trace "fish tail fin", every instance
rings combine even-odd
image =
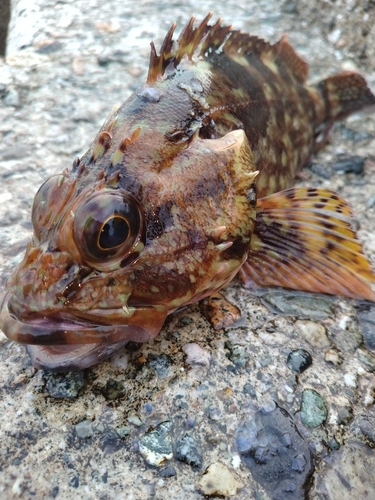
[[[291,188],[258,200],[256,221],[247,260],[240,270],[240,276],[247,287],[252,288],[256,284],[262,286],[280,286],[300,290],[346,296],[353,298],[375,301],[375,294],[370,285],[375,282],[375,275],[370,263],[363,254],[362,246],[351,226],[351,212],[346,202],[335,193],[322,189],[300,188]]]
[[[326,108],[326,117],[325,121],[331,122],[342,119],[354,112],[375,104],[375,97],[371,90],[369,89],[365,79],[358,73],[350,71],[345,71],[327,78],[319,83],[317,87],[325,102]]]

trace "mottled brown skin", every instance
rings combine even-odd
[[[304,84],[308,66],[297,56],[284,38],[274,45],[219,25],[208,26],[210,15],[195,29],[192,19],[180,36],[177,48],[172,47],[173,26],[169,32],[158,56],[153,45],[147,83],[110,115],[90,149],[71,169],[49,179],[36,195],[33,211],[34,237],[21,264],[7,285],[8,291],[0,315],[0,326],[9,338],[26,344],[35,366],[60,371],[83,368],[97,362],[130,340],[143,341],[152,339],[159,331],[167,314],[182,306],[199,300],[219,290],[233,278],[247,258],[254,230],[257,194],[261,197],[289,186],[296,173],[319,145],[318,136],[325,136],[334,119],[375,101],[362,79],[358,82],[358,98],[343,106],[344,97],[334,100],[342,80],[328,79],[315,89]]]

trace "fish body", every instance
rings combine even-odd
[[[220,290],[239,272],[247,285],[253,281],[261,285],[277,285],[375,300],[370,284],[375,277],[350,226],[350,210],[342,199],[330,191],[304,188],[289,188],[297,171],[325,141],[332,122],[364,107],[375,104],[375,98],[360,75],[353,73],[341,73],[312,86],[306,85],[307,65],[296,54],[284,37],[274,45],[217,23],[211,26],[209,14],[197,28],[192,18],[177,40],[173,40],[174,24],[168,33],[158,55],[152,43],[148,81],[107,119],[89,150],[67,170],[48,179],[36,194],[32,211],[34,234],[23,261],[9,280],[0,315],[0,326],[9,338],[26,344],[35,367],[59,371],[84,368],[98,362],[129,341],[145,342],[152,339],[160,330],[167,315],[182,306],[195,302]]]

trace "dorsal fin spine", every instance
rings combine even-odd
[[[256,55],[263,63],[274,71],[278,71],[278,67],[282,67],[294,78],[303,84],[306,79],[308,66],[298,55],[290,45],[285,35],[275,44],[271,44],[258,37],[243,33],[239,30],[233,30],[231,26],[221,26],[221,18],[212,25],[207,24],[212,16],[211,11],[196,28],[194,26],[195,16],[191,18],[174,43],[173,36],[177,23],[172,24],[162,44],[159,56],[156,51],[155,45],[151,43],[150,65],[147,80],[147,84],[152,84],[163,76],[168,65],[172,64],[176,68],[185,56],[191,61],[195,53],[199,57],[209,58],[211,54],[224,52],[230,57],[234,54],[239,54],[247,56]]]

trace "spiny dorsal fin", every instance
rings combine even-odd
[[[181,33],[177,41],[178,45],[177,49],[173,51],[173,35],[177,23],[173,23],[166,36],[162,44],[160,51],[160,55],[157,55],[154,43],[151,41],[151,49],[149,69],[147,83],[153,83],[158,77],[163,75],[165,70],[169,63],[173,61],[175,68],[185,54],[191,59],[198,46],[206,35],[208,30],[213,27],[208,26],[208,22],[212,16],[212,12],[209,12],[208,14],[198,27],[194,28],[195,15],[190,20]]]
[[[154,82],[163,75],[168,65],[172,64],[176,68],[185,55],[191,61],[194,55],[210,59],[211,54],[224,52],[229,55],[257,56],[267,66],[281,67],[301,82],[305,82],[308,70],[308,66],[295,52],[284,35],[276,44],[272,45],[260,38],[242,32],[238,30],[232,30],[232,26],[221,26],[221,18],[213,25],[207,25],[212,15],[211,11],[198,26],[194,28],[195,17],[193,16],[182,31],[177,41],[172,40],[177,23],[173,23],[162,44],[159,55],[157,54],[154,43],[151,41],[151,49],[149,70],[147,80],[148,85]]]

